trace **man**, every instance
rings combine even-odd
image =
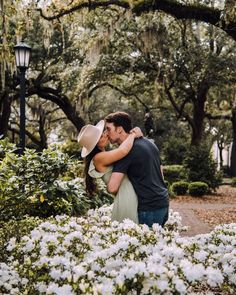
[[[140,224],[146,224],[151,227],[153,223],[158,223],[163,227],[168,218],[169,202],[168,191],[164,182],[160,160],[159,151],[155,144],[146,138],[140,138],[135,140],[133,147],[129,154],[124,158],[114,164],[113,168],[113,172],[107,187],[110,193],[115,193],[117,192],[125,174],[127,174],[131,182],[138,197],[138,216]],[[107,134],[111,143],[121,144],[126,138],[129,132],[132,128],[131,119],[130,115],[124,112],[116,112],[110,114],[105,118]]]

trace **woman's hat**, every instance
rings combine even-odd
[[[95,126],[90,124],[83,126],[77,138],[78,143],[82,146],[83,146],[81,153],[81,155],[83,158],[87,156],[95,147],[99,140],[103,132],[105,124],[105,122],[104,120],[100,120]]]

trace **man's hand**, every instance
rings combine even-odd
[[[113,172],[107,185],[107,189],[109,193],[116,194],[119,189],[120,186],[125,174],[117,172]]]

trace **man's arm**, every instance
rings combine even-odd
[[[163,180],[165,180],[164,177],[163,167],[164,166],[160,165],[161,172]]]
[[[117,172],[113,172],[107,185],[107,189],[109,193],[116,194],[118,190],[125,175],[124,173]]]

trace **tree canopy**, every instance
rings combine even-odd
[[[103,7],[105,9],[110,6],[116,6],[128,9],[133,13],[139,15],[146,12],[153,11],[161,11],[178,19],[190,19],[211,24],[223,30],[235,40],[236,40],[236,8],[234,0],[225,0],[223,8],[220,4],[220,1],[193,1],[193,4],[186,4],[185,1],[163,0],[99,0],[89,1],[78,0],[76,1],[70,1],[61,5],[56,1],[52,1],[50,7],[53,11],[48,12],[38,8],[42,17],[50,21],[86,8],[93,10],[99,7]],[[216,8],[213,4],[216,2]]]
[[[154,137],[165,150],[169,150],[166,142],[170,137],[183,136],[186,142],[196,146],[203,141],[212,139],[211,131],[213,127],[221,130],[216,120],[227,119],[232,125],[233,142],[236,142],[234,134],[236,123],[234,114],[235,106],[235,60],[236,53],[233,35],[227,31],[234,21],[235,11],[234,1],[193,1],[188,5],[183,1],[35,1],[23,1],[2,2],[3,17],[1,20],[3,48],[1,59],[0,120],[0,133],[6,135],[9,130],[18,133],[18,111],[19,83],[14,67],[13,47],[17,40],[25,40],[34,48],[27,80],[27,138],[42,149],[46,147],[47,139],[53,130],[64,130],[64,135],[76,134],[86,122],[94,123],[109,112],[122,109],[131,113],[135,123],[145,128],[147,135]],[[222,132],[226,133],[227,129],[222,128]],[[218,17],[218,23],[212,20]],[[16,125],[13,129],[11,122]],[[17,17],[13,17],[18,10]]]

